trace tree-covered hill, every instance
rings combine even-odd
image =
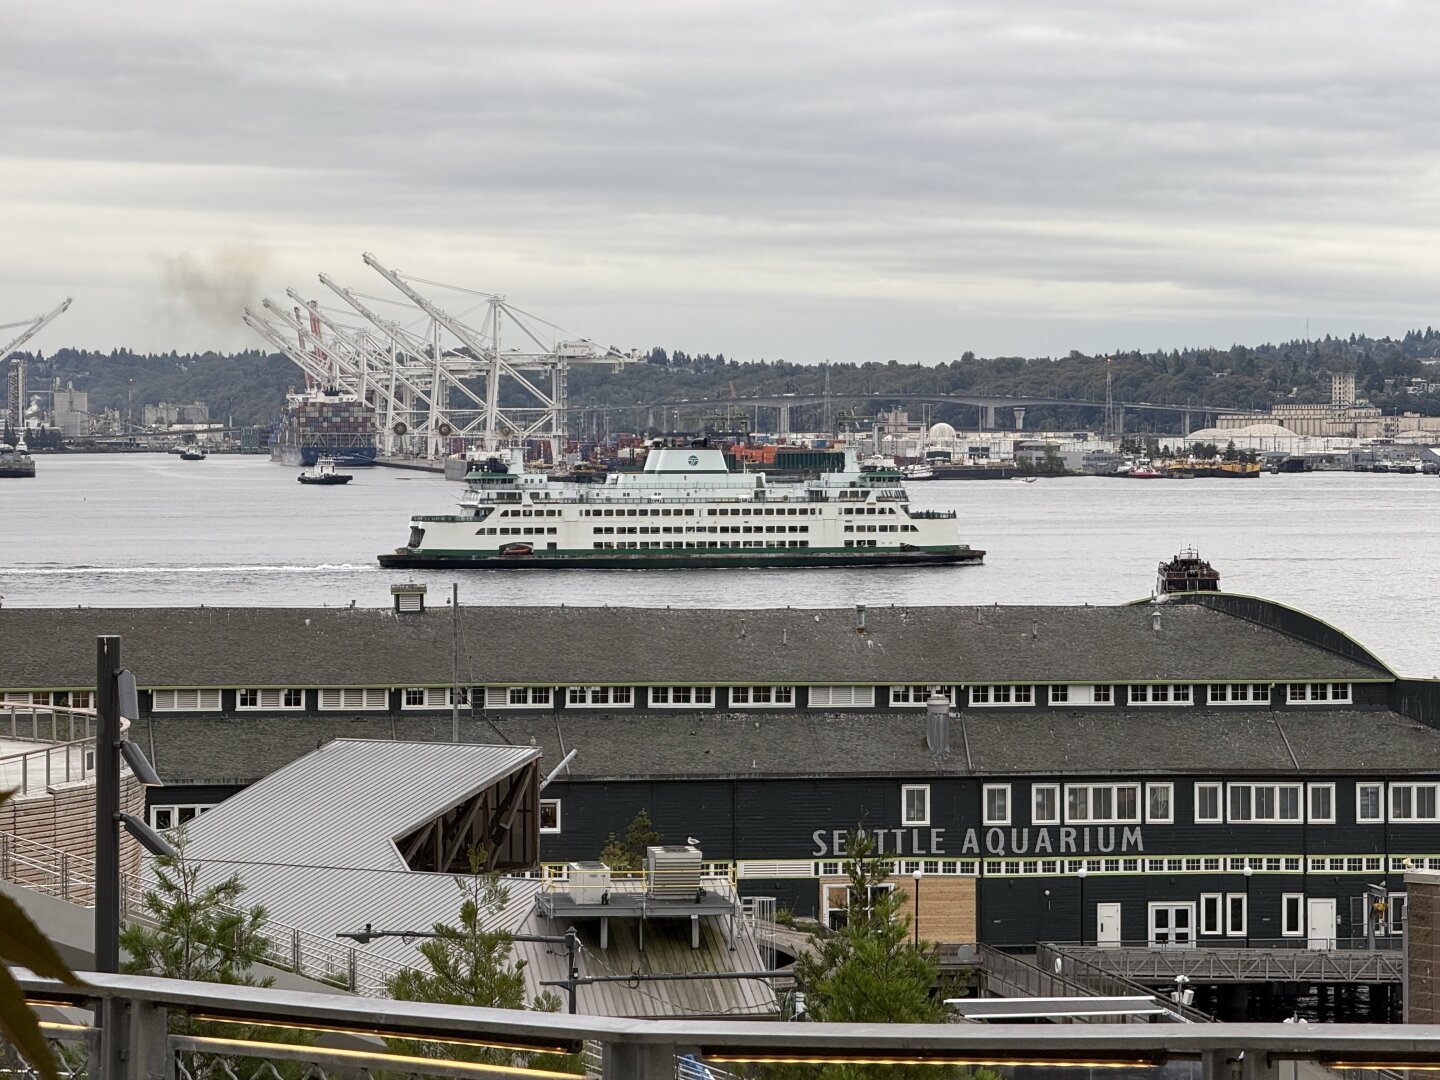
[[[734,400],[760,395],[820,395],[827,385],[834,396],[864,396],[875,407],[900,394],[983,394],[1104,400],[1107,358],[1074,352],[1063,358],[977,357],[968,352],[956,361],[930,366],[883,363],[806,365],[782,361],[739,361],[723,356],[653,348],[646,362],[619,368],[582,366],[573,369],[569,380],[572,408],[667,401]],[[1416,379],[1440,391],[1440,333],[1428,328],[1396,338],[1349,337],[1214,349],[1118,354],[1108,360],[1116,400],[1262,410],[1275,402],[1328,402],[1332,372],[1355,372],[1358,396],[1390,413],[1407,410],[1440,416],[1440,392],[1408,393]],[[129,406],[136,418],[145,403],[205,401],[213,419],[267,425],[282,409],[286,390],[302,384],[300,372],[285,358],[260,352],[142,355],[121,349],[105,353],[63,349],[31,362],[27,382],[34,389],[56,378],[90,392],[91,411]],[[1093,409],[1031,408],[1026,427],[1065,427],[1096,423]],[[931,410],[932,419],[973,424],[974,408],[943,404]],[[819,428],[819,409],[795,417],[796,427]],[[1174,428],[1177,419],[1161,413],[1148,418],[1159,429]]]

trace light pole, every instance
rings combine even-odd
[[[1082,948],[1085,944],[1085,882],[1088,872],[1087,867],[1082,864],[1076,872],[1079,882],[1079,942]]]
[[[1251,879],[1253,874],[1253,868],[1247,859],[1242,872],[1245,880],[1245,946],[1248,950],[1250,942],[1249,924],[1250,894]]]
[[[912,873],[914,884],[914,905],[915,911],[913,932],[914,936],[914,945],[918,949],[919,938],[918,934],[920,913],[920,888],[922,876],[922,871],[918,866]]]

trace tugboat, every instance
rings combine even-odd
[[[1207,591],[1219,591],[1219,573],[1192,548],[1186,548],[1169,561],[1159,564],[1156,591],[1157,595]]]
[[[324,485],[342,485],[351,481],[353,475],[338,473],[336,460],[332,457],[319,457],[314,466],[301,472],[297,478],[301,484]]]
[[[36,473],[35,463],[28,453],[24,438],[19,438],[13,446],[0,440],[0,478],[34,477]]]
[[[190,461],[205,460],[206,454],[203,449],[187,447],[181,450],[179,456],[181,461]]]

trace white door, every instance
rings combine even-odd
[[[1162,903],[1152,902],[1149,906],[1150,944],[1160,946],[1194,947],[1195,903]]]
[[[1308,898],[1307,903],[1307,920],[1308,934],[1307,947],[1316,950],[1332,950],[1336,945],[1337,902],[1335,898]]]
[[[1115,947],[1121,944],[1121,905],[1117,903],[1097,903],[1096,908],[1096,944],[1101,947]]]

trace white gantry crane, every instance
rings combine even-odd
[[[322,272],[318,280],[344,304],[327,306],[287,288],[288,305],[266,298],[259,309],[245,308],[244,322],[303,371],[307,389],[329,389],[352,395],[374,407],[378,446],[383,453],[434,458],[444,456],[458,439],[467,451],[496,451],[505,443],[542,438],[552,442],[552,462],[560,462],[567,432],[567,372],[572,365],[603,364],[615,367],[640,358],[566,336],[564,330],[507,304],[505,297],[402,275],[366,253],[362,260],[396,291],[386,296],[368,295],[343,286]],[[445,291],[445,306],[419,287]]]
[[[0,339],[9,331],[19,329],[19,334],[7,343],[0,345],[0,365],[6,366],[7,394],[7,409],[5,427],[14,432],[20,432],[23,423],[24,397],[24,364],[19,358],[7,365],[3,364],[11,353],[21,348],[45,327],[68,309],[73,299],[68,297],[51,312],[24,321],[0,325]]]

